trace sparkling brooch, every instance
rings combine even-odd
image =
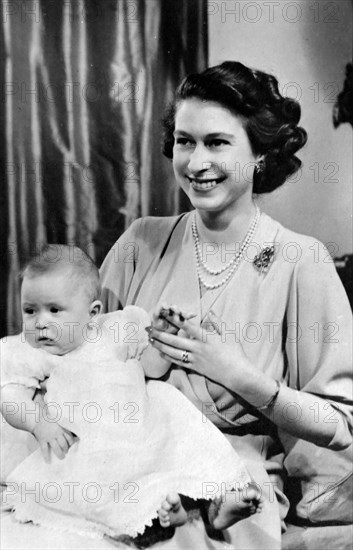
[[[269,266],[269,264],[272,262],[274,255],[275,248],[272,244],[272,246],[264,247],[266,248],[262,249],[260,253],[256,256],[255,257],[253,262],[256,268],[262,273],[262,272],[267,270]]]

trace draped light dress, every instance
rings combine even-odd
[[[226,284],[215,290],[208,290],[201,298],[191,229],[193,212],[175,217],[143,218],[134,222],[111,249],[101,268],[104,307],[109,312],[133,303],[150,312],[161,302],[176,304],[183,309],[197,313],[197,322],[202,323],[210,309],[222,320],[222,337],[230,346],[236,337],[242,344],[244,351],[256,368],[292,388],[328,398],[335,410],[335,415],[314,419],[318,422],[336,422],[336,432],[328,448],[322,448],[282,432],[278,434],[275,425],[237,395],[235,389],[226,388],[198,374],[173,365],[164,380],[181,390],[221,430],[244,459],[266,499],[263,512],[240,522],[225,532],[225,539],[238,548],[280,548],[281,521],[288,511],[288,502],[282,491],[284,472],[288,475],[295,515],[302,520],[351,523],[351,506],[346,504],[352,473],[352,374],[351,317],[349,303],[330,256],[324,246],[313,238],[290,231],[263,213],[253,239],[237,270]],[[253,262],[268,246],[273,246],[274,254],[269,264],[262,270]],[[301,422],[301,410],[289,402],[282,412],[294,422]],[[205,533],[197,525],[198,548],[210,544]],[[225,262],[229,261],[234,248],[224,247]],[[181,537],[183,528],[179,528],[174,543]],[[312,415],[318,414],[318,409],[313,405]],[[188,524],[188,537],[193,536]]]

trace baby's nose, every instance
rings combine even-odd
[[[42,314],[38,314],[36,320],[36,328],[41,329],[43,329],[47,327],[49,323],[49,319],[47,314],[41,313]]]

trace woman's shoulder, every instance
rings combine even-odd
[[[160,238],[161,236],[169,233],[178,225],[186,221],[190,215],[190,213],[183,213],[176,216],[148,216],[140,218],[134,221],[129,228],[128,231],[143,239],[147,238],[148,239],[152,236]]]
[[[297,232],[286,227],[276,220],[262,212],[262,225],[264,234],[267,235],[269,242],[273,242],[276,249],[284,260],[294,264],[311,263],[319,264],[317,263],[333,264],[333,260],[328,249],[322,241],[315,237]]]
[[[323,294],[333,291],[337,296],[341,295],[345,300],[345,293],[336,269],[334,261],[329,249],[317,238],[294,231],[285,227],[280,223],[264,213],[262,218],[262,237],[267,237],[265,247],[273,245],[273,268],[276,275],[286,279],[293,287],[300,287],[303,292],[319,292]]]
[[[297,232],[288,228],[267,214],[262,212],[263,224],[267,229],[271,231],[275,230],[279,241],[283,243],[293,242],[304,246],[309,246],[316,242],[321,242],[313,236]]]
[[[111,268],[124,266],[124,271],[130,267],[134,267],[140,257],[152,257],[162,249],[170,237],[176,227],[186,223],[189,214],[181,214],[178,216],[156,217],[150,216],[139,218],[133,221],[126,231],[121,235],[111,248],[106,257],[100,269],[101,277],[106,287],[107,281],[107,277],[114,272],[114,279],[116,276],[116,270]],[[113,285],[116,289],[116,280]],[[122,275],[120,272],[120,279]]]

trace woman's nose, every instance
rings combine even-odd
[[[191,153],[189,158],[188,167],[190,173],[197,173],[205,171],[210,168],[211,164],[209,157],[209,152],[204,146],[200,144],[201,145],[197,145]]]

